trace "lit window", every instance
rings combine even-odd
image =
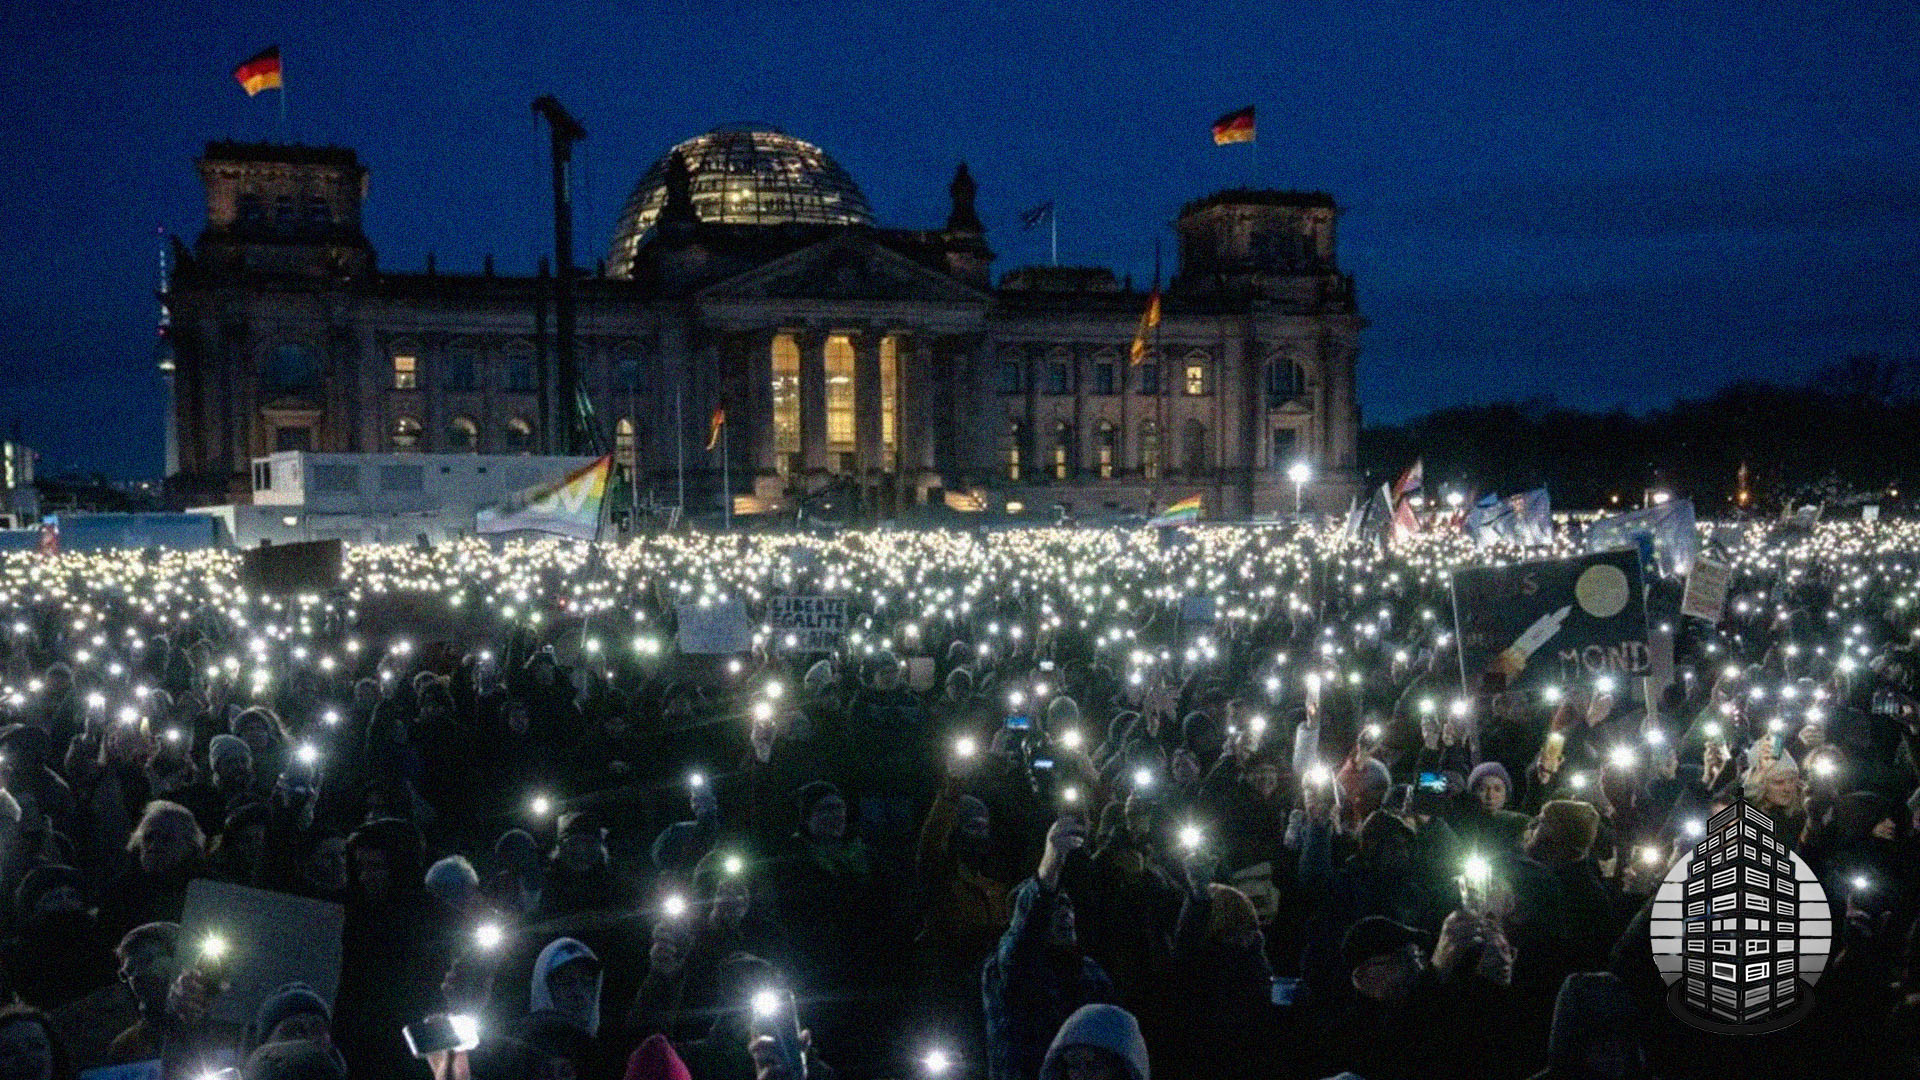
[[[1113,477],[1117,455],[1117,445],[1118,429],[1111,421],[1101,420],[1097,430],[1097,465],[1100,478],[1109,479]]]
[[[1185,368],[1184,391],[1187,396],[1202,396],[1208,393],[1207,384],[1207,367],[1204,362],[1189,362]]]
[[[1072,425],[1066,421],[1061,421],[1056,425],[1053,452],[1052,470],[1055,480],[1066,480],[1071,476],[1073,469],[1074,431]]]
[[[1142,474],[1148,479],[1158,479],[1161,467],[1161,443],[1158,426],[1155,421],[1149,419],[1142,424],[1140,436],[1140,450]]]
[[[398,451],[410,451],[419,449],[422,431],[421,423],[415,418],[402,416],[393,421],[390,435],[392,448]]]
[[[898,339],[891,335],[880,339],[879,352],[881,407],[882,467],[884,471],[895,471],[897,458],[898,352]]]
[[[1005,457],[1007,477],[1013,482],[1021,479],[1023,430],[1020,421],[1009,421]]]
[[[855,414],[856,384],[854,347],[848,336],[837,335],[827,338],[824,361],[826,384],[827,432],[830,448],[845,451],[853,451],[856,438]]]
[[[773,339],[771,347],[771,377],[776,461],[782,475],[788,475],[792,469],[792,457],[802,452],[800,424],[800,357],[797,343],[792,335],[780,334]]]
[[[631,419],[623,417],[616,421],[614,432],[614,449],[615,459],[620,466],[631,471],[636,465],[636,450],[635,425]]]
[[[392,357],[393,388],[399,390],[409,390],[417,388],[418,382],[417,357],[410,354],[397,354]]]

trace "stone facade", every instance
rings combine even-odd
[[[1334,202],[1325,194],[1227,190],[1190,203],[1179,216],[1180,255],[1148,357],[1135,367],[1128,352],[1148,296],[1099,268],[1029,267],[990,279],[991,254],[964,165],[950,186],[954,209],[944,230],[909,230],[801,221],[739,224],[702,220],[686,196],[688,167],[675,152],[658,169],[669,189],[645,235],[620,241],[622,277],[576,271],[579,374],[600,437],[645,492],[671,503],[683,459],[689,500],[717,498],[725,451],[734,492],[771,508],[832,486],[876,514],[965,491],[984,503],[1067,504],[1077,512],[1141,511],[1201,493],[1210,518],[1291,511],[1296,493],[1285,472],[1296,459],[1312,463],[1308,508],[1341,509],[1356,489],[1354,365],[1360,328],[1352,282],[1335,263]],[[359,223],[367,173],[350,149],[214,143],[199,162],[208,197],[208,222],[192,251],[180,247],[169,291],[179,468],[169,483],[183,501],[247,501],[249,459],[277,451],[566,452],[554,364],[552,277],[383,271]],[[727,414],[724,450],[705,451],[715,408]]]

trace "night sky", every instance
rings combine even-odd
[[[7,187],[0,199],[0,432],[20,419],[47,472],[77,469],[144,478],[162,468],[161,384],[152,364],[157,227],[194,239],[205,208],[191,162],[207,139],[278,137],[275,93],[246,98],[230,69],[268,43],[282,46],[294,138],[354,147],[373,171],[365,226],[386,269],[474,270],[491,251],[501,273],[527,272],[550,246],[543,136],[527,103],[554,92],[586,125],[577,192],[582,261],[601,256],[630,185],[672,143],[725,122],[762,121],[823,146],[854,176],[886,226],[939,227],[954,163],[970,162],[999,270],[1046,259],[1046,231],[1020,232],[1020,210],[1056,199],[1062,259],[1150,276],[1154,238],[1187,198],[1242,183],[1329,190],[1344,207],[1339,258],[1356,276],[1366,317],[1359,392],[1367,422],[1393,421],[1451,404],[1549,394],[1574,407],[1647,409],[1745,377],[1800,379],[1823,362],[1862,349],[1920,358],[1920,7],[1909,0],[1691,5],[1632,2],[981,3],[841,2],[353,4],[23,0],[0,9],[0,145]],[[1251,101],[1259,107],[1259,148],[1211,146],[1210,120]]]

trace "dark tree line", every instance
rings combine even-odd
[[[1448,408],[1393,426],[1369,427],[1360,442],[1360,461],[1371,483],[1389,482],[1417,458],[1424,458],[1428,495],[1444,484],[1479,493],[1507,494],[1545,485],[1558,509],[1637,507],[1646,489],[1660,488],[1694,499],[1701,513],[1722,513],[1734,508],[1740,466],[1748,466],[1749,510],[1774,511],[1786,500],[1843,503],[1907,501],[1920,493],[1920,362],[1863,353],[1824,367],[1804,386],[1748,381],[1732,384],[1707,397],[1677,401],[1669,408],[1638,416],[1621,409],[1598,414],[1559,407],[1549,398]]]

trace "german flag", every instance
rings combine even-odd
[[[1242,109],[1227,113],[1215,121],[1212,127],[1214,145],[1251,142],[1255,141],[1255,107],[1250,105]]]
[[[281,55],[278,46],[270,46],[238,66],[233,75],[250,97],[264,90],[283,88]]]
[[[715,449],[719,443],[726,420],[725,407],[716,407],[712,415],[710,423],[710,437],[705,449],[710,452]]]
[[[1151,292],[1147,306],[1142,315],[1137,331],[1130,348],[1130,366],[1138,366],[1144,361],[1148,348],[1148,337],[1161,322],[1161,307],[1159,291],[1157,287]]]

